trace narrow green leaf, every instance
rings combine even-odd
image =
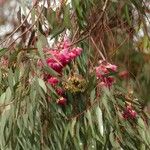
[[[47,88],[44,81],[42,79],[38,78],[39,85],[41,86],[45,93],[47,93]]]

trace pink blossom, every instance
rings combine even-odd
[[[99,86],[103,88],[107,87],[107,84],[106,83],[102,81],[102,82],[99,83]]]
[[[112,77],[105,77],[101,80],[105,83],[106,87],[109,87],[110,88],[115,81],[116,80]]]
[[[82,50],[81,48],[77,47],[78,48],[73,48],[72,51],[76,56],[79,56],[81,54]]]
[[[71,44],[69,40],[67,39],[65,39],[63,43],[63,48],[67,48],[70,47]]]
[[[100,63],[98,67],[96,67],[96,75],[98,80],[99,78],[100,82],[100,84],[103,88],[103,86],[108,87],[110,88],[115,81],[114,77],[110,76],[109,74],[112,72],[116,72],[117,68],[117,66],[115,65],[113,65],[105,61],[101,60],[98,62]]]
[[[50,57],[51,58],[49,58],[46,60],[47,64],[51,63],[55,63],[57,61],[55,59]]]
[[[59,73],[61,73],[61,72],[63,68],[62,64],[56,62],[54,63],[48,63],[48,66],[52,68],[54,70]]]
[[[56,88],[56,91],[58,95],[63,96],[64,94],[64,90],[61,88]]]
[[[116,71],[117,70],[117,66],[107,62],[108,61],[102,60],[99,61],[100,66],[104,66],[105,68],[110,69],[113,71]]]
[[[51,77],[46,81],[53,86],[56,86],[54,85],[58,84],[59,80],[55,77]]]
[[[64,38],[64,40],[58,44],[58,48],[61,49],[69,48],[71,44],[69,40],[70,39]]]
[[[127,79],[129,76],[129,72],[126,70],[123,71],[119,73],[119,77],[123,79]]]
[[[115,72],[117,70],[117,66],[115,65],[111,65],[113,64],[108,63],[106,67],[108,69],[110,69]]]
[[[124,119],[132,119],[132,120],[136,119],[137,115],[137,112],[134,110],[133,109],[131,106],[127,106],[124,111],[122,115],[123,115]]]
[[[110,88],[115,81],[116,80],[112,77],[108,77],[106,78],[105,76],[103,79],[102,77],[100,84],[99,84],[102,88],[106,87]]]
[[[101,65],[97,67],[96,68],[96,74],[98,78],[102,78],[102,76],[103,76],[109,73],[109,72],[105,66]]]
[[[60,53],[58,57],[59,63],[60,61],[63,66],[67,65],[70,61],[70,56],[67,54]]]
[[[82,50],[81,48],[74,48],[71,50],[70,48],[70,51],[66,48],[63,49],[58,51],[54,50],[56,51],[51,51],[51,56],[49,59],[48,57],[46,61],[49,67],[50,67],[59,73],[60,73],[65,66],[69,63],[70,63],[70,61],[74,59],[80,55]]]
[[[66,38],[64,38],[64,41],[63,41],[58,44],[56,45],[58,45],[57,49],[54,49],[44,48],[43,51],[50,55],[46,60],[47,65],[54,70],[60,74],[61,74],[62,71],[64,67],[68,64],[74,59],[80,55],[82,51],[82,49],[78,47],[76,48],[77,47],[71,48],[70,45],[71,45],[70,41]],[[37,63],[41,66],[40,62]]]
[[[74,52],[70,52],[69,55],[71,60],[75,59],[76,58],[76,54]]]
[[[63,97],[62,97],[58,99],[57,102],[58,105],[65,106],[67,102],[67,99]]]

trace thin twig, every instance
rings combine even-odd
[[[100,37],[100,41],[104,54],[106,58],[107,56],[106,49],[105,48],[101,38]]]
[[[76,30],[74,36],[73,34],[72,42],[73,42],[79,30],[79,26]]]
[[[4,42],[9,40],[9,38],[13,36],[16,31],[18,31],[21,26],[23,26],[24,22],[25,23],[29,16],[34,7],[35,7],[37,0],[36,1],[35,3],[29,11],[29,12],[23,21],[11,34],[0,43],[0,45],[4,43]]]
[[[97,46],[95,42],[91,36],[90,38],[93,44],[100,54],[100,56],[101,56],[103,60],[107,60],[106,59],[100,50]]]
[[[87,34],[88,35],[86,35],[80,39],[79,39],[71,44],[71,46],[78,43],[82,41],[88,37],[89,37],[91,33],[95,28],[99,22],[102,18],[105,12],[108,2],[108,0],[106,0],[102,9],[102,12],[98,19],[92,27]]]
[[[8,47],[8,50],[12,44],[16,42],[14,41],[16,41],[25,34],[36,24],[40,17],[44,9],[45,0],[44,0],[43,7],[41,11],[37,17],[37,20],[25,31],[12,42]]]

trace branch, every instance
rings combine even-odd
[[[0,43],[0,45],[4,43],[4,42],[9,40],[9,38],[13,36],[15,32],[19,30],[19,28],[23,26],[24,22],[25,23],[29,16],[34,7],[35,7],[37,0],[36,1],[32,7],[29,11],[29,12],[23,21],[11,34]]]
[[[91,36],[90,38],[93,44],[100,54],[100,56],[101,56],[103,60],[107,60],[106,59],[100,50],[97,46],[95,42]]]
[[[104,15],[108,2],[108,0],[106,0],[102,9],[102,12],[98,19],[89,31],[90,32],[86,34],[88,35],[86,35],[80,39],[79,39],[71,44],[71,46],[78,43],[82,41],[88,37],[89,37],[91,33],[95,28]]]
[[[21,37],[25,34],[36,24],[40,17],[44,9],[45,0],[44,0],[43,7],[41,11],[37,17],[37,20],[25,31],[12,42],[7,48],[10,48],[11,45]]]

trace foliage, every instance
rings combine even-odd
[[[150,149],[150,124],[149,120],[150,108],[149,94],[150,84],[150,46],[148,26],[149,24],[147,1],[139,0],[113,0],[109,1],[95,0],[71,0],[71,2],[63,0],[57,5],[53,2],[44,0],[42,1],[33,1],[34,5],[28,6],[24,3],[19,3],[20,8],[17,14],[19,24],[16,29],[2,40],[0,52],[0,117],[0,149],[15,150],[39,149],[62,150],[72,149],[79,150],[104,149],[145,150]],[[53,62],[61,67],[59,71],[53,66]],[[12,38],[15,33],[20,33],[16,40]],[[21,13],[29,8],[29,14]],[[143,36],[139,35],[139,31],[144,32]],[[66,53],[62,57],[61,53],[62,51]]]

